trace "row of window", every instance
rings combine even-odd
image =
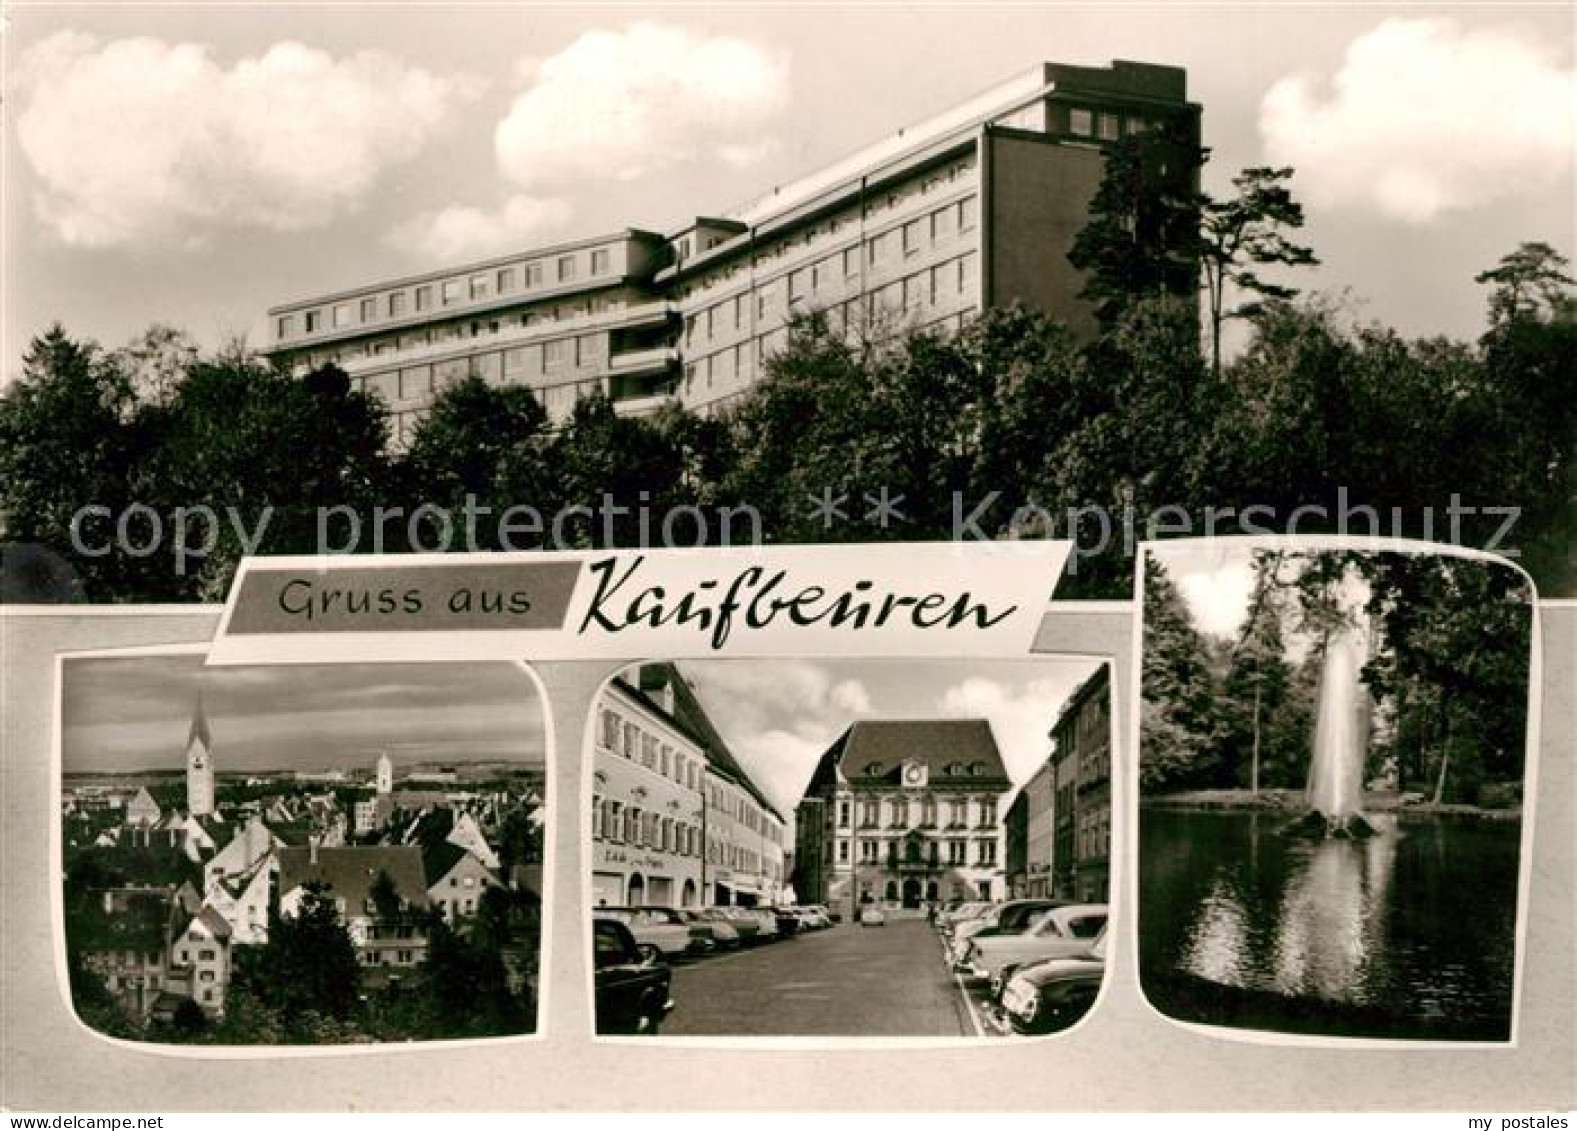
[[[930,841],[926,852],[922,854],[908,849],[918,849],[918,845],[907,846],[895,839],[883,843],[873,840],[860,840],[860,864],[865,865],[882,865],[895,866],[901,863],[940,865],[942,861],[942,841]],[[946,841],[946,863],[955,866],[994,866],[997,861],[997,840],[982,838],[972,842],[966,839],[951,839]],[[837,863],[849,864],[851,849],[849,840],[841,839],[837,841]],[[970,860],[971,843],[974,847],[974,860]]]
[[[752,326],[752,299],[755,326],[783,313],[784,304],[790,309],[799,304],[814,305],[817,294],[861,286],[863,266],[875,271],[903,262],[973,230],[977,223],[977,201],[973,195],[865,240],[862,248],[857,244],[759,285],[750,293],[741,293],[710,306],[686,318],[685,345],[688,350],[727,333],[748,332]]]
[[[850,229],[910,206],[917,199],[942,191],[955,191],[964,187],[958,183],[968,177],[975,166],[975,159],[972,155],[935,170],[920,179],[869,198],[859,207],[848,209],[798,229],[759,248],[752,260],[743,257],[719,268],[702,279],[677,289],[675,296],[680,302],[721,287],[751,270],[787,257],[825,237],[836,237]]]
[[[384,337],[349,342],[337,347],[305,354],[299,362],[312,369],[330,363],[339,364],[374,357],[391,357],[398,353],[417,351],[499,334],[507,330],[544,326],[619,310],[626,306],[624,300],[598,296],[583,300],[540,307],[520,313],[484,319],[450,321],[427,327],[420,327]]]
[[[884,808],[886,812],[886,826],[892,828],[907,828],[916,823],[921,827],[936,827],[941,804],[936,797],[928,795],[916,801],[901,796],[884,799],[866,798],[859,801],[861,829],[881,826]],[[994,827],[997,822],[998,798],[989,796],[976,799],[951,798],[946,801],[947,828],[968,827],[971,804],[976,815],[975,826],[982,828]],[[838,805],[838,829],[850,828],[853,804],[850,800],[841,800]]]
[[[694,791],[700,789],[704,776],[704,765],[699,758],[690,756],[634,723],[624,719],[615,710],[604,708],[601,713],[599,739],[603,749],[631,760]]]
[[[1123,136],[1147,131],[1153,127],[1153,122],[1143,115],[1122,115],[1112,111],[1073,107],[1068,110],[1068,132],[1075,136],[1110,142],[1119,140]]]
[[[725,787],[717,781],[708,782],[708,805],[714,813],[731,817],[752,832],[768,837],[775,843],[779,842],[782,827],[766,815],[753,798],[737,787]]]
[[[367,966],[407,966],[414,965],[417,960],[417,952],[412,949],[398,949],[378,951],[362,951],[360,957],[361,964]]]
[[[382,294],[298,312],[278,316],[276,330],[279,341],[302,334],[315,334],[327,329],[340,330],[408,316],[542,288],[572,284],[584,278],[605,278],[612,272],[611,249],[601,248],[585,252],[568,253],[548,259],[538,259],[388,291]]]
[[[909,316],[923,317],[927,308],[943,307],[957,300],[971,297],[978,278],[978,257],[972,253],[900,278],[867,295],[825,308],[829,323],[835,333],[856,333],[879,326],[888,320]],[[698,357],[686,363],[684,381],[685,395],[693,397],[735,384],[749,383],[763,368],[767,358],[782,351],[787,343],[787,329],[782,327]]]
[[[592,807],[592,838],[597,841],[647,848],[681,856],[698,857],[702,849],[701,826],[596,795]]]
[[[1079,860],[1090,860],[1108,857],[1110,852],[1110,808],[1104,805],[1088,808],[1079,815],[1077,827],[1077,852]]]

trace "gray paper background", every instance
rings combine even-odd
[[[542,1038],[300,1054],[260,1050],[214,1055],[178,1055],[111,1044],[77,1023],[56,980],[49,866],[57,653],[71,651],[207,641],[218,623],[218,609],[0,614],[0,1102],[12,1109],[87,1111],[870,1109],[877,1110],[1265,1110],[1356,1109],[1521,1111],[1577,1107],[1577,831],[1572,822],[1577,752],[1577,601],[1545,603],[1542,607],[1542,717],[1532,863],[1516,1048],[1314,1047],[1292,1038],[1224,1039],[1188,1030],[1151,1011],[1138,992],[1133,952],[1132,805],[1133,610],[1125,605],[1051,607],[1037,639],[1037,650],[1113,659],[1121,756],[1114,763],[1114,893],[1120,916],[1106,987],[1092,1017],[1070,1034],[1045,1040],[899,1049],[890,1044],[780,1047],[593,1042],[585,956],[582,738],[589,707],[602,680],[623,665],[598,661],[536,665],[551,698],[551,897]]]

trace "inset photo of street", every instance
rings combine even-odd
[[[546,806],[543,711],[536,684],[520,666],[502,663],[307,665],[205,668],[200,652],[70,659],[62,662],[61,919],[71,1003],[81,1021],[106,1036],[154,1043],[227,1046],[359,1044],[520,1035],[537,1030]]]
[[[1377,552],[1216,541],[1153,547],[1144,562],[1144,641],[1140,749],[1139,927],[1141,988],[1156,1009],[1180,1021],[1237,1029],[1349,1038],[1498,1042],[1513,1040],[1523,848],[1533,595],[1525,574],[1493,559],[1444,553]]]
[[[1110,859],[1112,736],[1109,667],[1099,660],[1047,659],[1030,661],[936,661],[728,660],[648,663],[626,669],[602,687],[593,717],[588,829],[597,1031],[612,1035],[967,1038],[1053,1032],[1073,1026],[1095,1001],[1104,971]]]

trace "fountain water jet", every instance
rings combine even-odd
[[[1337,599],[1342,616],[1326,642],[1320,678],[1314,744],[1307,789],[1309,812],[1287,830],[1295,835],[1351,838],[1372,836],[1375,830],[1362,813],[1364,764],[1368,743],[1367,696],[1359,677],[1368,652],[1361,586],[1351,569],[1342,578]]]

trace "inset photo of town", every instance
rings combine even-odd
[[[503,663],[312,665],[204,668],[202,654],[67,659],[63,664],[61,830],[64,944],[72,1005],[83,1023],[111,1037],[161,1043],[232,1046],[357,1044],[507,1036],[535,1032],[540,984],[545,796],[544,730],[539,692],[523,668]]]
[[[1109,668],[1101,661],[848,661],[776,659],[650,663],[626,669],[603,686],[592,722],[589,893],[598,1033],[618,1035],[965,1038],[1053,1032],[1073,1026],[1095,1001],[1104,972],[1111,837],[1111,714]]]
[[[1502,1042],[1513,1039],[1533,594],[1522,572],[1491,559],[1438,554],[1301,549],[1217,541],[1153,547],[1145,562],[1140,774],[1139,926],[1141,987],[1153,1006],[1176,1020],[1238,1029],[1352,1038]]]

